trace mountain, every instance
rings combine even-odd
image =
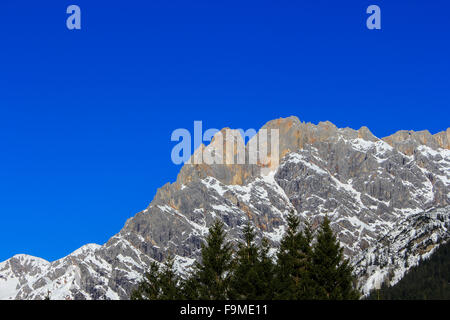
[[[395,285],[390,287],[383,285],[380,290],[374,290],[368,298],[374,300],[382,299],[389,300],[412,300],[416,299],[425,300],[450,300],[450,241],[444,245],[440,246],[432,256],[418,265],[414,267]]]
[[[242,137],[234,130],[227,128],[216,134],[208,146],[203,145],[192,155],[190,163],[183,166],[175,182],[161,187],[148,207],[127,220],[122,230],[103,245],[86,245],[66,257],[51,263],[38,258],[21,255],[0,263],[0,299],[42,299],[48,294],[54,299],[126,299],[148,265],[152,261],[163,261],[169,252],[175,255],[175,266],[182,275],[199,256],[201,245],[211,223],[217,218],[224,221],[229,239],[235,242],[239,241],[241,228],[249,221],[256,226],[259,239],[264,236],[269,239],[273,248],[277,247],[285,229],[286,219],[289,210],[294,210],[303,220],[308,219],[315,228],[326,214],[344,249],[344,253],[354,264],[360,287],[365,294],[385,283],[392,285],[398,282],[410,268],[430,255],[450,238],[450,129],[433,135],[426,131],[401,131],[382,139],[377,138],[365,126],[359,129],[339,128],[329,122],[314,124],[301,122],[296,116],[269,121],[246,145],[246,161],[254,142],[259,141],[257,152],[260,156],[258,162],[242,164],[217,164],[195,163],[202,155],[209,154],[222,144],[221,135],[232,135],[243,145]],[[224,156],[239,157],[235,148],[225,148]],[[275,133],[279,136],[278,149],[272,149]]]

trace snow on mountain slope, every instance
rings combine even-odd
[[[49,267],[50,263],[43,259],[23,254],[18,254],[6,261],[0,263],[0,300],[8,300],[16,298],[17,290],[25,283],[31,283],[45,270]]]
[[[134,249],[128,242],[119,236],[115,236],[105,245],[90,244],[83,246],[64,258],[51,263],[41,259],[27,256],[27,259],[14,257],[0,264],[0,281],[4,280],[4,283],[0,282],[0,292],[2,299],[44,299],[48,294],[52,299],[61,300],[84,299],[120,299],[118,292],[125,292],[133,285],[145,268],[152,260]],[[114,281],[116,277],[130,280],[123,283]]]
[[[30,257],[22,261],[14,257],[0,264],[0,299],[42,299],[48,294],[54,299],[127,299],[133,287],[151,261],[163,261],[169,252],[175,255],[175,267],[183,274],[199,256],[201,245],[209,227],[216,218],[224,221],[229,239],[234,242],[239,241],[241,228],[249,221],[257,227],[258,238],[267,237],[275,249],[284,233],[286,215],[291,209],[317,226],[325,214],[330,217],[332,227],[355,267],[361,286],[366,293],[384,281],[396,283],[408,269],[449,238],[448,220],[450,209],[450,130],[434,135],[424,132],[400,132],[384,139],[377,139],[366,127],[356,130],[347,128],[339,129],[329,122],[322,122],[317,125],[301,122],[295,117],[270,121],[262,129],[279,129],[280,147],[279,154],[281,164],[264,169],[259,165],[184,165],[176,182],[161,187],[148,207],[128,220],[122,230],[103,245],[87,245],[67,256],[52,263]]]
[[[358,276],[362,285],[362,293],[369,294],[372,289],[379,289],[383,283],[390,285],[395,285],[405,274],[409,269],[419,264],[421,260],[429,258],[439,245],[446,243],[450,238],[450,207],[431,210],[423,213],[408,215],[397,222],[395,226],[390,232],[379,238],[377,243],[359,254],[353,259],[356,273]]]

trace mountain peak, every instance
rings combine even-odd
[[[356,130],[348,128],[341,129],[329,121],[322,121],[317,124],[301,122],[297,116],[269,120],[245,146],[245,163],[239,163],[237,156],[237,148],[245,143],[240,131],[226,127],[214,134],[209,145],[201,144],[181,170],[177,178],[178,187],[195,179],[211,176],[226,184],[241,184],[250,178],[260,175],[262,171],[266,172],[276,170],[280,160],[288,153],[301,149],[313,144],[341,138],[348,142],[357,138],[370,142],[376,142],[380,140],[365,125]],[[442,148],[450,148],[450,128],[433,136],[426,130],[416,132],[414,131],[401,130],[388,137],[381,139],[405,155],[411,155],[418,146],[425,145],[433,149]],[[249,163],[249,147],[250,141],[257,142],[262,134],[270,136],[271,130],[277,130],[279,139],[278,154],[271,154],[269,141],[266,146],[268,151],[267,155],[262,155],[261,150],[257,149],[258,156],[262,162]],[[205,155],[213,154],[221,142],[223,152],[215,155],[222,159],[223,166],[204,161]],[[234,150],[227,150],[225,137],[235,137]],[[231,159],[235,160],[232,164],[227,160]]]
[[[433,135],[427,130],[416,131],[410,130],[400,130],[393,134],[382,139],[383,140],[403,153],[408,155],[412,155],[414,151],[418,146],[423,145],[431,148],[435,150],[439,148],[446,149],[450,149],[450,127],[446,130]]]
[[[209,226],[217,219],[223,220],[227,231],[227,237],[234,243],[239,241],[241,228],[248,222],[254,224],[258,239],[268,238],[273,250],[278,246],[286,227],[286,215],[292,210],[315,226],[326,215],[330,218],[331,226],[337,235],[346,255],[354,266],[365,293],[385,281],[395,282],[420,259],[432,253],[435,248],[449,239],[450,201],[450,150],[439,149],[448,145],[450,129],[433,135],[426,131],[400,131],[382,140],[374,136],[366,126],[356,130],[349,128],[337,128],[332,122],[324,121],[317,124],[301,122],[296,116],[268,121],[245,146],[246,153],[255,141],[264,140],[263,149],[270,146],[272,137],[279,139],[278,151],[267,148],[266,162],[230,164],[187,163],[182,167],[175,183],[168,183],[159,189],[148,207],[128,220],[122,230],[102,246],[91,244],[82,247],[66,257],[51,263],[26,255],[18,255],[0,264],[0,299],[41,299],[51,291],[52,299],[126,299],[150,263],[163,261],[170,251],[174,256],[176,271],[183,275],[198,257]],[[221,136],[228,134],[244,145],[240,132],[227,127],[213,134],[208,145],[202,144],[191,158],[210,153],[223,142]],[[236,146],[229,150],[233,157],[238,154]],[[227,155],[225,142],[223,157]]]

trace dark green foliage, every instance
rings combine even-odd
[[[437,249],[430,259],[421,261],[418,266],[413,267],[409,271],[396,285],[389,287],[384,284],[381,289],[372,291],[368,299],[395,300],[450,300],[450,241]]]
[[[353,287],[354,278],[352,274],[352,268],[347,259],[344,259],[343,250],[331,229],[329,220],[326,216],[317,235],[317,240],[313,247],[312,260],[312,278],[315,284],[316,284],[314,298],[319,299],[341,300],[344,299],[358,299],[360,295]]]
[[[160,286],[160,295],[159,300],[173,300],[181,298],[178,286],[180,279],[174,270],[173,264],[174,264],[173,256],[169,256],[163,268],[163,270],[160,274],[159,278]]]
[[[159,294],[160,290],[159,283],[159,266],[156,262],[152,262],[150,266],[148,271],[144,274],[144,278],[139,284],[137,288],[132,292],[131,296],[131,300],[155,300],[159,299]]]
[[[239,245],[239,249],[236,255],[234,269],[232,273],[230,291],[228,297],[232,299],[268,300],[273,298],[273,292],[272,288],[273,284],[274,264],[268,256],[268,252],[269,248],[267,240],[263,238],[263,243],[260,248],[254,243],[255,235],[253,228],[248,223],[244,229],[244,243]]]
[[[288,217],[288,229],[280,244],[280,248],[277,256],[276,277],[276,294],[275,298],[284,300],[295,299],[311,299],[314,285],[311,280],[311,234],[308,229],[305,234],[299,230],[300,220],[291,211]]]
[[[232,256],[233,252],[231,243],[225,241],[225,233],[223,223],[218,220],[210,227],[208,235],[206,239],[206,244],[202,245],[201,256],[201,262],[195,264],[194,269],[190,277],[186,282],[186,287],[185,291],[188,296],[193,299],[210,300],[222,300],[227,299],[230,285],[231,273],[233,262]]]
[[[269,255],[270,246],[268,240],[265,238],[263,238],[261,245],[259,257],[260,260],[259,264],[260,286],[264,293],[259,295],[261,299],[270,300],[274,299],[275,295],[274,288],[275,280],[275,276],[274,278],[276,266],[273,261]]]
[[[292,211],[288,217],[288,228],[281,242],[275,263],[269,255],[269,244],[267,239],[263,239],[260,246],[256,245],[254,229],[249,225],[244,228],[243,237],[244,242],[239,245],[237,253],[233,254],[232,245],[225,240],[224,224],[218,220],[210,227],[206,242],[202,247],[200,262],[195,264],[189,276],[183,280],[178,277],[173,269],[173,257],[167,260],[161,270],[156,262],[151,265],[143,280],[132,294],[131,299],[171,299],[180,299],[222,300],[231,299],[266,300],[277,299],[358,299],[360,294],[353,287],[355,279],[348,261],[344,259],[341,248],[329,225],[329,219],[325,219],[317,237],[317,241],[312,246],[313,236],[308,223],[303,230],[299,230],[300,222]]]
[[[183,298],[178,288],[180,281],[173,268],[173,264],[174,262],[173,257],[169,256],[161,270],[157,263],[153,262],[150,266],[149,271],[144,274],[144,280],[140,282],[136,290],[132,291],[131,300],[174,300]]]

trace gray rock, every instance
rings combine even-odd
[[[399,280],[409,268],[431,254],[438,246],[449,239],[448,225],[450,209],[450,130],[434,135],[425,132],[400,131],[389,137],[378,139],[365,127],[355,130],[348,128],[340,129],[329,122],[322,122],[317,125],[301,122],[297,117],[269,121],[262,129],[278,129],[280,138],[279,154],[269,156],[282,159],[278,166],[256,164],[230,165],[184,165],[174,183],[168,183],[158,190],[153,200],[146,209],[127,220],[122,230],[103,245],[86,245],[68,256],[51,263],[38,258],[21,255],[0,263],[0,299],[43,299],[49,291],[52,299],[127,299],[151,261],[163,262],[169,253],[176,255],[175,264],[179,273],[185,275],[192,263],[197,259],[208,228],[216,218],[225,222],[228,237],[235,245],[239,242],[241,230],[249,220],[256,227],[258,238],[267,237],[275,250],[284,232],[288,211],[293,210],[304,220],[309,220],[315,228],[326,214],[331,220],[331,224],[352,263],[365,293],[386,281],[392,284]]]

